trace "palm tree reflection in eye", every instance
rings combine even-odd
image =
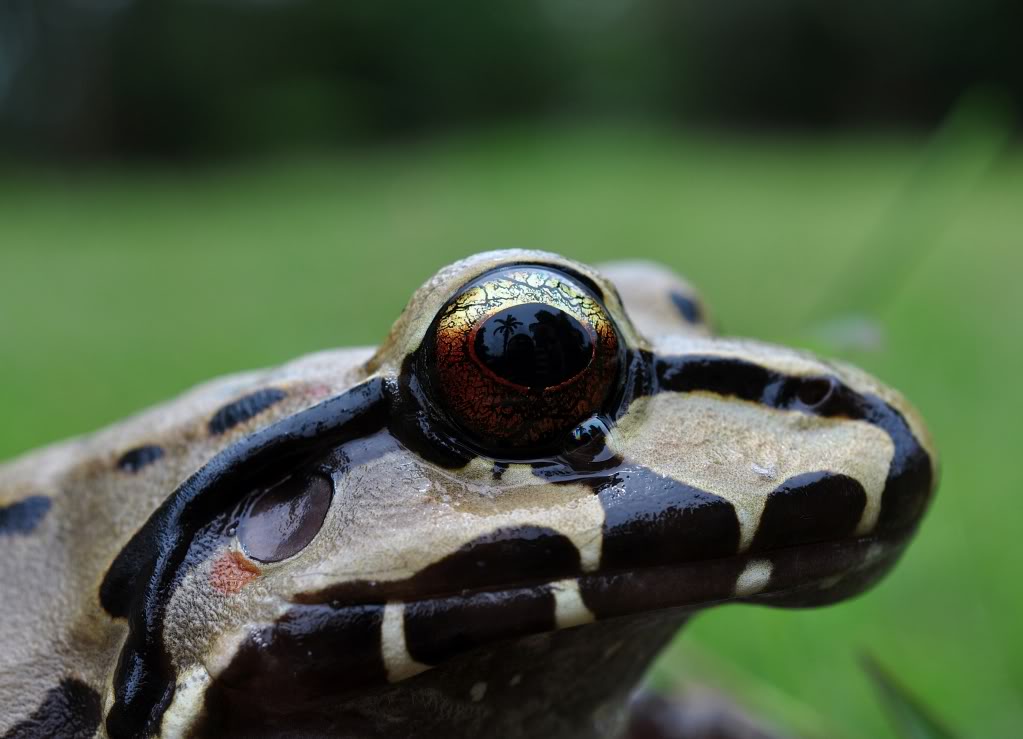
[[[521,321],[513,314],[509,314],[505,319],[498,318],[494,321],[500,326],[496,330],[497,335],[503,335],[503,348],[506,353],[507,347],[511,335],[515,333],[515,329],[521,325]]]
[[[488,321],[498,325],[491,336],[487,332],[489,326],[485,324],[479,328],[474,343],[477,359],[498,376],[510,382],[532,388],[550,387],[569,380],[588,366],[593,350],[592,341],[577,319],[559,309],[536,305],[519,305],[497,314]]]

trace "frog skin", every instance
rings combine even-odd
[[[849,598],[878,580],[900,556],[933,494],[937,460],[920,417],[899,394],[855,368],[764,343],[713,337],[705,308],[690,286],[662,268],[642,263],[609,264],[600,272],[550,253],[515,250],[481,254],[444,268],[416,292],[380,349],[326,350],[273,369],[219,379],[112,427],[23,456],[0,467],[0,584],[4,605],[0,612],[0,737],[68,736],[614,737],[626,730],[628,699],[650,662],[693,612],[732,600],[794,608]]]

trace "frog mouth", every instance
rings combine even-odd
[[[909,535],[895,539],[872,536],[791,546],[767,552],[588,573],[552,580],[512,583],[468,591],[423,596],[384,604],[402,627],[389,630],[392,638],[400,633],[403,644],[393,645],[404,649],[412,665],[437,666],[466,651],[504,641],[608,619],[641,615],[657,611],[695,611],[730,602],[745,602],[784,607],[808,607],[832,603],[857,594],[879,579],[897,560],[908,541]]]
[[[728,602],[746,602],[788,607],[809,607],[829,604],[856,595],[885,574],[897,561],[912,534],[912,529],[893,535],[874,535],[798,544],[769,550],[710,559],[679,561],[589,572],[572,571],[543,577],[503,579],[462,590],[419,588],[406,581],[348,583],[321,591],[296,594],[291,601],[295,610],[328,608],[338,613],[351,609],[378,607],[400,611],[406,631],[420,631],[434,642],[436,654],[422,662],[433,665],[461,650],[509,637],[564,628],[604,619],[666,609],[700,609]],[[451,636],[449,648],[443,645],[445,633]]]
[[[222,700],[246,701],[252,695],[269,696],[290,711],[338,701],[406,679],[476,650],[486,650],[532,636],[602,620],[641,617],[657,612],[677,621],[697,610],[736,601],[788,607],[817,606],[851,596],[867,587],[895,563],[909,538],[907,530],[903,536],[869,536],[791,546],[769,551],[721,558],[579,574],[554,580],[518,581],[454,593],[423,593],[407,599],[387,599],[377,587],[368,599],[324,599],[324,592],[299,595],[280,619],[248,635],[227,667],[214,678]]]

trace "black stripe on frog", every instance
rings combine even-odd
[[[381,655],[383,614],[386,603],[405,602],[402,625],[408,654],[416,662],[434,666],[471,649],[505,639],[555,629],[555,598],[548,582],[580,575],[580,553],[568,538],[547,527],[517,526],[499,529],[478,538],[407,578],[391,581],[355,581],[293,596],[294,605],[276,622],[250,637],[207,694],[207,714],[212,716],[243,715],[253,712],[298,713],[315,708],[317,701],[339,702],[349,692],[370,690],[385,683],[387,677]]]
[[[404,610],[404,625],[407,649],[412,658],[424,664],[436,665],[462,652],[503,639],[555,629],[555,598],[548,585],[508,588],[522,583],[524,574],[533,583],[551,582],[581,574],[580,552],[568,538],[548,527],[519,526],[501,529],[476,539],[436,563],[425,568],[410,579],[409,587],[419,594],[420,599],[407,604]],[[439,595],[451,591],[454,583],[461,592],[449,597],[423,600],[423,596]]]
[[[734,506],[722,497],[659,474],[643,466],[626,463],[608,476],[590,478],[585,481],[593,487],[604,510],[603,541],[600,567],[603,572],[668,564],[676,562],[732,556],[737,553],[740,537],[739,521]]]
[[[128,618],[129,632],[121,651],[114,677],[114,702],[105,722],[111,739],[147,736],[157,732],[162,715],[174,696],[175,672],[163,641],[163,626],[167,604],[182,576],[199,562],[188,558],[194,536],[216,516],[235,505],[256,486],[256,482],[288,474],[316,457],[354,438],[363,437],[386,426],[390,401],[383,379],[374,378],[346,392],[293,415],[244,438],[218,454],[170,495],[117,555],[100,586],[100,604],[114,617]]]
[[[194,734],[201,736],[249,735],[253,731],[218,722],[244,721],[253,716],[301,714],[326,701],[336,702],[347,693],[386,683],[386,672],[380,647],[384,604],[365,604],[337,609],[328,603],[293,606],[273,624],[262,628],[245,640],[228,666],[215,680],[205,694],[205,722]]]
[[[406,644],[409,655],[418,662],[433,666],[473,649],[500,641],[555,630],[557,626],[555,614],[556,603],[552,587],[546,584],[491,592],[487,591],[468,592],[431,600],[408,603],[404,609],[404,625]]]
[[[846,475],[818,471],[792,476],[769,494],[750,548],[751,552],[764,551],[811,542],[835,540],[850,536],[854,533],[861,518],[867,502],[867,495],[861,483]]]
[[[799,603],[807,605],[830,601],[835,595],[821,596],[814,557],[820,555],[825,578],[854,571],[861,563],[865,550],[860,540],[835,541],[853,533],[861,518],[867,496],[860,483],[846,476],[823,471],[806,473],[789,478],[770,493],[750,550],[739,555],[739,523],[733,505],[717,496],[626,462],[621,469],[604,478],[591,479],[606,514],[600,571],[580,577],[579,586],[585,604],[598,619],[664,608],[701,607],[733,599],[740,574],[759,553],[776,568],[765,591],[808,585],[815,591]],[[857,585],[860,590],[869,582],[865,579]]]
[[[0,507],[0,536],[7,535],[24,535],[31,534],[44,520],[52,505],[52,501],[49,497],[41,495],[32,495],[21,500]]]
[[[117,463],[117,467],[123,471],[130,473],[134,473],[149,465],[154,463],[163,457],[165,453],[163,448],[157,445],[152,444],[148,444],[128,450],[120,457]]]
[[[263,412],[286,397],[286,392],[278,388],[265,388],[246,395],[220,408],[211,418],[208,425],[209,431],[212,435],[219,435]]]
[[[703,313],[700,305],[697,300],[678,291],[671,291],[670,296],[671,300],[676,309],[686,322],[691,324],[698,325],[703,323]]]
[[[857,393],[833,376],[792,376],[740,359],[709,355],[650,356],[656,379],[654,392],[689,392],[704,391],[759,403],[772,408],[797,411],[824,417],[841,417],[873,423],[887,433],[893,442],[894,450],[882,496],[882,505],[875,533],[904,532],[918,521],[931,497],[933,480],[932,460],[900,412],[876,395]]]
[[[101,721],[101,697],[94,688],[75,678],[64,678],[59,685],[48,691],[40,704],[30,716],[12,727],[3,735],[3,739],[92,739]]]
[[[396,580],[360,580],[336,584],[321,590],[298,594],[294,597],[295,603],[310,604],[331,603],[337,608],[353,605],[399,601],[432,600],[449,595],[473,592],[506,590],[538,582],[543,583],[577,576],[581,571],[579,551],[569,538],[551,528],[531,525],[500,528],[474,539],[407,578]]]

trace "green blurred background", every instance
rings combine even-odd
[[[880,660],[952,729],[964,736],[1014,737],[1023,731],[1023,589],[1019,585],[1023,468],[1014,461],[1021,404],[1023,289],[1023,157],[1016,114],[1023,101],[1023,4],[1006,2],[858,3],[855,10],[809,1],[708,3],[638,0],[411,3],[393,7],[357,2],[83,0],[52,2],[7,1],[0,13],[0,458],[101,426],[214,375],[278,362],[324,347],[378,343],[414,289],[440,266],[477,250],[519,246],[550,249],[587,262],[634,257],[660,259],[697,283],[725,331],[808,348],[858,363],[905,392],[927,417],[942,455],[942,484],[934,506],[904,560],[877,589],[833,608],[796,612],[737,606],[701,614],[659,663],[654,680],[666,687],[696,680],[719,687],[778,725],[806,737],[894,737],[859,659],[866,652]]]

